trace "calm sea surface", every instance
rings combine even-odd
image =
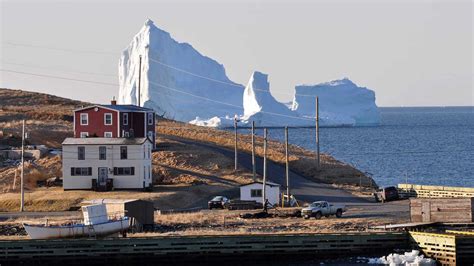
[[[474,107],[422,107],[418,108],[380,108],[381,116],[381,125],[376,127],[320,128],[320,142],[322,152],[330,154],[340,160],[353,165],[359,169],[372,175],[379,186],[395,185],[399,183],[404,183],[407,178],[409,183],[453,186],[467,186],[474,187]],[[295,128],[289,129],[290,143],[310,149],[315,149],[314,129]],[[284,140],[284,130],[276,129],[269,129],[270,139]],[[262,131],[258,130],[257,134],[262,135]],[[248,133],[248,129],[241,132]]]

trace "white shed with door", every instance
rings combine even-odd
[[[254,182],[249,184],[240,186],[240,200],[254,200],[258,202],[263,203],[262,193],[263,193],[263,182]],[[266,182],[266,197],[271,205],[279,204],[280,200],[280,185],[275,183],[270,182]]]

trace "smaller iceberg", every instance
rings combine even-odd
[[[319,97],[320,122],[322,126],[374,126],[380,124],[380,115],[377,107],[375,103],[375,95],[374,91],[358,86],[345,77],[344,79],[313,85],[300,85],[295,87],[295,95],[291,109],[297,112],[304,117],[313,118],[316,116],[315,105],[315,96]]]
[[[240,118],[241,124],[248,125],[253,121],[260,126],[272,127],[291,126],[309,126],[314,125],[315,121],[313,119],[301,117],[297,112],[291,110],[284,104],[277,101],[271,94],[269,88],[268,75],[255,71],[251,76],[243,94],[243,102],[244,114]]]

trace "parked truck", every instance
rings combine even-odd
[[[309,206],[302,209],[301,214],[305,219],[309,219],[309,218],[314,217],[319,220],[322,216],[328,217],[332,215],[334,215],[339,218],[343,216],[342,215],[346,210],[345,206],[343,205],[339,205],[331,204],[326,201],[318,201],[311,203]]]

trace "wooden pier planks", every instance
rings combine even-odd
[[[465,232],[454,230],[447,230],[446,233],[410,232],[410,240],[412,241],[413,247],[421,250],[425,255],[438,260],[441,265],[451,266],[452,265],[470,265],[474,264],[474,233],[470,232]]]
[[[182,259],[188,256],[237,256],[259,254],[310,254],[315,257],[322,256],[332,256],[358,254],[374,255],[378,254],[382,255],[387,254],[397,248],[408,247],[408,238],[406,233],[386,232],[382,233],[361,233],[327,234],[267,235],[210,236],[159,237],[147,238],[124,238],[95,240],[89,239],[36,240],[0,241],[0,261],[23,261],[27,260],[42,261],[89,259],[94,260],[98,258],[102,258],[122,256],[128,258],[138,257],[147,258],[173,257],[178,259]]]
[[[468,187],[458,187],[436,186],[423,185],[409,184],[398,184],[398,188],[399,194],[403,197],[431,198],[467,198],[474,197],[474,188]]]

